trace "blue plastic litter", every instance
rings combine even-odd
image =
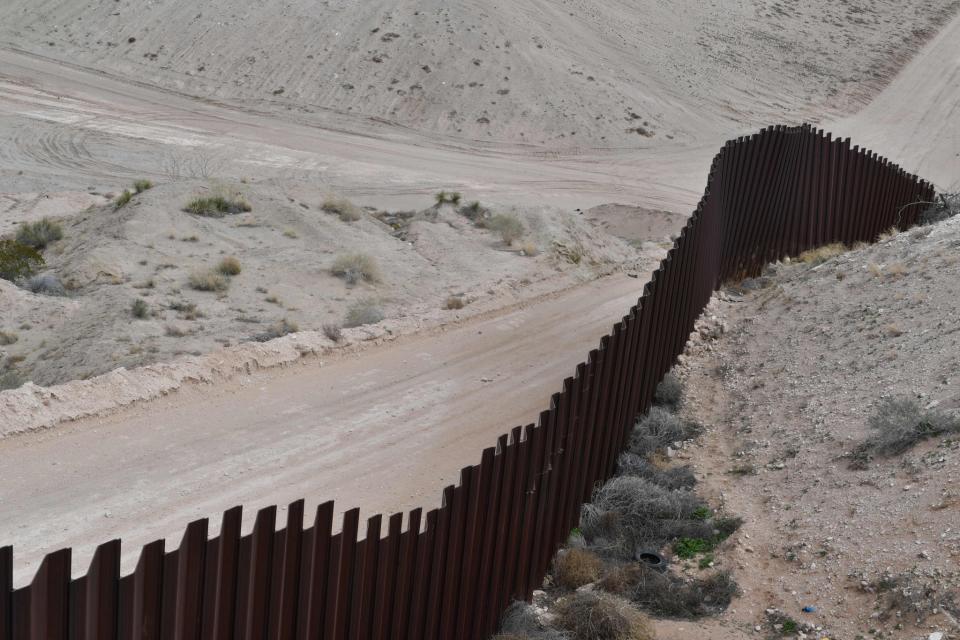
[[[808,613],[812,613],[816,611],[816,607],[812,606],[804,606],[802,610],[803,612]]]

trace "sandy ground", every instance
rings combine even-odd
[[[921,639],[933,632],[960,633],[956,605],[960,592],[960,502],[960,445],[955,437],[934,438],[897,457],[875,459],[866,470],[853,470],[846,455],[869,435],[867,420],[883,397],[915,397],[925,406],[956,412],[960,407],[957,276],[960,218],[902,233],[878,245],[850,252],[815,267],[806,264],[780,265],[757,290],[719,292],[708,312],[727,330],[716,342],[696,342],[681,362],[690,398],[686,411],[711,427],[699,446],[683,453],[702,475],[702,489],[730,511],[745,518],[745,526],[719,558],[734,570],[744,594],[722,618],[699,625],[666,623],[661,638],[682,638],[681,625],[715,638],[764,637],[773,633],[765,612],[772,608],[820,629],[809,637],[850,638],[869,636],[874,629],[883,638]],[[876,586],[886,576],[905,576],[914,597],[924,594],[956,603],[950,612],[928,604],[922,622],[907,609],[887,611],[886,595]]]
[[[145,259],[116,247],[104,260],[124,269],[111,299],[125,301],[162,255],[202,262],[229,250],[260,255],[265,267],[308,254],[307,233],[339,243],[331,224],[315,211],[321,190],[334,189],[378,210],[421,209],[438,189],[455,188],[474,198],[546,220],[549,231],[597,232],[597,248],[629,267],[644,254],[626,252],[647,231],[677,222],[662,212],[687,213],[699,197],[710,161],[723,140],[771,121],[809,119],[826,125],[870,101],[879,124],[857,115],[841,122],[892,155],[912,144],[907,168],[948,186],[960,176],[955,117],[960,22],[954,1],[916,4],[893,0],[868,4],[812,2],[798,8],[774,2],[569,4],[560,9],[543,2],[500,13],[469,3],[421,11],[404,4],[390,17],[373,7],[331,4],[306,17],[303,7],[212,3],[195,18],[172,4],[157,4],[135,14],[127,3],[6,2],[0,11],[0,177],[0,233],[22,220],[59,213],[84,226],[83,210],[143,176],[162,184],[116,225],[93,219],[109,229],[156,253]],[[379,498],[378,481],[411,473],[393,501],[363,506],[394,510],[439,495],[439,488],[509,426],[532,418],[563,377],[632,302],[641,287],[635,279],[601,280],[561,295],[563,313],[550,306],[551,292],[596,275],[556,268],[545,255],[535,260],[498,250],[479,234],[470,243],[475,278],[444,274],[403,314],[438,318],[437,297],[454,289],[495,287],[479,320],[501,328],[503,340],[478,358],[493,376],[441,364],[482,346],[466,324],[452,332],[453,345],[423,337],[430,382],[352,395],[353,378],[335,379],[343,420],[324,421],[327,405],[312,418],[316,385],[301,386],[301,368],[262,372],[218,386],[198,387],[113,417],[0,442],[3,479],[4,541],[16,544],[18,581],[42,553],[58,544],[79,544],[77,566],[113,530],[133,544],[180,532],[186,520],[232,506],[276,503],[316,491],[356,503]],[[184,197],[213,178],[248,184],[264,228],[220,228],[202,247],[162,237]],[[204,496],[180,495],[158,464],[150,481],[133,480],[119,447],[132,447],[146,462],[221,451],[252,479],[248,485],[226,481],[213,456],[192,475]],[[319,449],[349,439],[353,416],[374,407],[386,416],[318,478],[311,459],[292,463],[305,440]],[[311,328],[354,292],[340,291],[311,307],[308,284],[280,293]],[[243,382],[304,413],[290,423],[235,402]],[[404,358],[389,359],[399,345],[361,354],[354,370],[381,370],[383,379],[403,376]],[[445,389],[414,426],[388,415],[396,404],[412,412],[429,384]],[[395,455],[398,448],[430,437],[445,444],[444,455],[418,459]],[[390,246],[394,238],[367,220],[344,241]],[[419,265],[434,277],[450,263],[427,254],[427,245],[404,254],[409,269]],[[224,409],[251,420],[238,428],[208,409],[200,393],[235,400]],[[344,473],[360,455],[381,456],[376,475],[359,483]],[[174,437],[164,414],[181,411],[204,428]],[[269,274],[253,270],[236,281],[247,305]],[[261,461],[252,434],[268,438],[284,428],[294,431]],[[877,94],[937,27],[942,31],[907,67],[916,81],[899,79]],[[243,20],[252,20],[271,46],[242,39],[227,43]],[[36,460],[62,459],[73,476],[23,464],[35,450]],[[544,303],[523,310],[528,268],[545,276],[528,296]],[[161,523],[134,515],[164,499],[169,510]],[[421,225],[433,245],[445,226],[428,220]],[[479,384],[490,395],[478,407],[466,401]],[[3,290],[4,300],[33,305],[22,291]],[[323,369],[312,354],[303,364],[308,380]],[[538,372],[519,382],[494,373],[528,370]],[[274,490],[274,475],[288,474],[289,492]],[[479,65],[456,47],[483,48]],[[643,207],[642,224],[623,208],[609,203]],[[295,313],[268,303],[259,316]],[[75,255],[87,267],[99,243]],[[408,440],[393,441],[398,423],[410,430]],[[30,490],[38,482],[49,489],[49,502]],[[495,93],[490,106],[467,89]],[[76,493],[60,494],[67,478],[76,478]],[[281,234],[289,224],[301,230],[297,241]],[[210,492],[207,484],[218,477],[226,493]],[[372,84],[338,75],[342,66]],[[442,480],[436,480],[438,461],[451,466]],[[544,324],[561,339],[542,341]],[[652,138],[632,131],[647,121]],[[453,404],[470,412],[451,421]],[[164,229],[155,228],[147,213],[163,218]],[[532,325],[523,325],[514,314],[532,314]],[[99,429],[116,429],[117,438],[104,439]],[[60,308],[41,311],[55,322]],[[312,256],[318,270],[330,257]],[[119,468],[104,475],[105,459]],[[384,63],[372,60],[389,45]],[[308,353],[325,353],[316,340]],[[461,437],[464,424],[477,436]],[[521,311],[495,309],[519,303]]]
[[[389,4],[353,1],[273,0],[258,3],[217,0],[198,6],[181,3],[104,2],[100,0],[7,0],[0,9],[0,39],[25,50],[179,91],[324,124],[354,123],[367,131],[377,126],[400,126],[446,138],[568,148],[648,146],[666,140],[695,141],[734,123],[748,126],[856,111],[884,86],[916,48],[958,8],[957,0],[788,1],[778,0],[672,1],[636,0],[551,2],[547,0],[492,6],[470,0],[406,0]]]

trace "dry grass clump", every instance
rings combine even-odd
[[[444,305],[444,309],[451,310],[458,310],[464,308],[465,304],[466,304],[464,300],[461,296],[449,296],[445,301]]]
[[[234,276],[241,273],[242,267],[240,262],[236,257],[230,256],[222,259],[217,265],[216,270],[221,274],[227,276]]]
[[[264,331],[251,337],[252,341],[261,342],[266,342],[298,331],[300,327],[295,323],[285,318],[272,324]]]
[[[816,265],[823,263],[837,256],[847,252],[848,248],[843,243],[834,243],[808,250],[802,253],[797,257],[797,261],[807,264]]]
[[[559,631],[541,625],[533,608],[525,602],[514,602],[504,614],[501,623],[501,635],[495,637],[501,640],[523,639],[528,640],[568,640],[569,636]]]
[[[864,468],[874,456],[894,456],[905,452],[923,440],[952,433],[960,433],[960,416],[941,411],[923,409],[916,399],[907,397],[883,399],[867,422],[874,433],[857,447],[851,455],[853,468]]]
[[[46,246],[63,238],[63,230],[60,224],[48,218],[44,218],[40,220],[32,223],[23,223],[17,230],[16,237],[16,241],[22,244],[33,248],[41,252]]]
[[[27,381],[17,370],[9,370],[4,372],[0,373],[0,391],[11,390],[19,388]]]
[[[651,624],[648,619],[628,602],[612,595],[586,592],[573,594],[557,603],[557,622],[560,627],[570,633],[573,640],[654,640],[655,634]]]
[[[702,578],[688,579],[669,572],[661,573],[643,563],[635,563],[612,571],[600,581],[599,586],[628,599],[653,615],[677,618],[696,619],[725,610],[738,592],[738,586],[729,572],[721,571]]]
[[[361,253],[351,253],[338,256],[331,267],[331,273],[335,276],[342,278],[350,287],[361,281],[373,284],[381,282],[382,276],[376,260],[371,256]]]
[[[146,179],[140,179],[135,181],[133,185],[136,193],[139,194],[152,188],[153,188],[154,184],[150,180]]]
[[[115,199],[114,204],[114,208],[119,209],[124,207],[132,201],[133,194],[130,190],[126,189]]]
[[[343,222],[350,222],[360,220],[363,214],[362,210],[347,199],[341,197],[329,196],[322,203],[321,208],[323,211],[337,215]]]
[[[441,206],[447,204],[458,206],[461,200],[461,194],[458,192],[451,192],[441,191],[434,195],[437,206]]]
[[[190,287],[198,291],[213,292],[226,291],[229,287],[229,279],[218,271],[211,269],[193,271],[189,276],[188,282]]]
[[[214,188],[209,196],[199,196],[190,201],[183,210],[189,213],[201,216],[217,218],[251,211],[252,207],[242,194],[228,189],[224,186],[219,186]]]
[[[484,225],[486,220],[492,215],[488,208],[482,206],[480,202],[474,201],[458,209],[458,213],[464,216],[476,224],[480,225]]]
[[[702,430],[701,426],[693,422],[680,418],[663,407],[655,406],[640,420],[631,433],[627,449],[632,453],[639,456],[646,456],[675,442],[688,440],[698,435]]]
[[[558,554],[554,562],[554,570],[553,575],[556,582],[561,588],[574,590],[584,585],[595,582],[600,578],[604,565],[600,557],[588,549],[572,548]]]
[[[385,316],[378,300],[371,298],[364,298],[354,303],[348,308],[345,320],[343,326],[346,328],[352,328],[371,324],[375,324],[383,320]]]
[[[3,331],[0,331],[0,346],[8,346],[13,344],[17,342],[20,338],[15,333]]]
[[[522,255],[529,257],[534,257],[539,255],[540,251],[538,246],[533,241],[527,241],[522,243],[519,248]]]
[[[488,219],[485,224],[486,228],[498,234],[505,245],[511,245],[525,234],[525,227],[517,216],[509,214],[496,214]]]

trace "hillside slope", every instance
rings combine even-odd
[[[735,124],[750,126],[853,111],[883,87],[914,51],[960,7],[958,0],[896,0],[784,3],[777,0],[614,0],[531,0],[521,3],[493,4],[476,0],[404,0],[388,3],[347,0],[215,0],[205,3],[92,0],[8,0],[0,6],[0,42],[62,60],[205,97],[242,103],[246,106],[341,123],[346,113],[352,129],[382,121],[457,138],[504,141],[564,148],[583,146],[644,147],[671,139],[687,141]]]

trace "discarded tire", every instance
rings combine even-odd
[[[656,552],[645,550],[635,552],[635,558],[636,560],[643,563],[657,571],[662,573],[666,571],[667,567],[667,562],[665,558]]]

